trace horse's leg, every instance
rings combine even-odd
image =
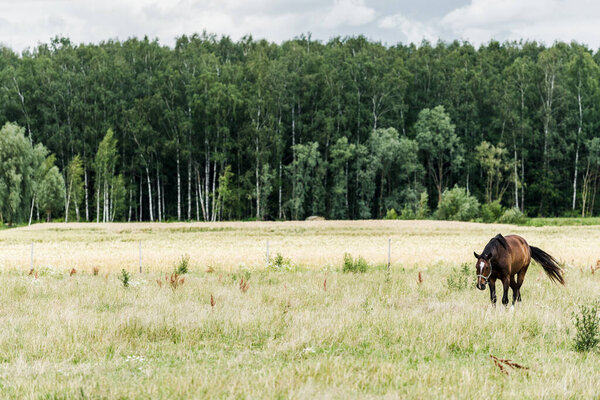
[[[512,290],[513,294],[512,306],[513,306],[518,299],[518,293],[519,291],[517,283],[515,279],[515,275],[511,275],[510,278],[510,286]]]
[[[510,279],[508,275],[502,278],[503,290],[502,304],[505,306],[508,305],[509,300],[508,297],[508,292],[510,285]]]
[[[517,290],[517,301],[521,302],[521,294],[520,289],[524,280],[524,279],[528,266],[526,266],[518,273],[517,278],[516,286]]]
[[[496,292],[495,279],[491,280],[489,280],[490,298],[492,304],[495,308],[497,299],[496,296]]]

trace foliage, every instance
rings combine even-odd
[[[269,268],[279,271],[290,270],[292,269],[292,263],[290,259],[285,257],[279,253],[276,253],[276,256],[271,260],[269,264]]]
[[[587,305],[579,305],[579,313],[573,313],[573,320],[576,331],[576,335],[574,339],[574,347],[576,351],[583,352],[589,351],[595,348],[600,342],[600,325],[599,306],[597,302]]]
[[[386,211],[386,215],[384,219],[391,220],[393,220],[398,219],[398,215],[394,208],[392,208]]]
[[[473,275],[468,263],[463,263],[459,269],[453,268],[451,272],[446,281],[448,289],[452,291],[461,291],[466,289],[473,284]]]
[[[122,284],[125,288],[129,287],[131,276],[129,272],[124,269],[122,269],[121,272],[118,277]]]
[[[430,213],[430,210],[428,205],[429,201],[429,197],[427,193],[428,192],[422,192],[418,203],[416,214],[416,218],[419,219],[424,219],[428,217]]]
[[[444,191],[442,198],[437,211],[437,218],[445,220],[450,220],[467,221],[476,219],[479,214],[479,203],[475,197],[467,193],[466,189],[456,186],[452,189]]]
[[[480,213],[482,221],[488,223],[495,222],[499,221],[502,216],[504,215],[505,211],[504,209],[498,200],[496,200],[490,203],[486,203],[481,206],[481,213]]]
[[[312,214],[330,219],[382,218],[392,208],[407,218],[426,218],[440,202],[443,191],[456,185],[464,187],[483,204],[499,200],[502,207],[516,207],[531,216],[596,215],[600,212],[600,140],[595,133],[600,119],[600,55],[579,43],[494,42],[475,47],[467,42],[382,45],[360,36],[330,39],[327,43],[299,37],[278,44],[246,37],[236,41],[207,33],[181,36],[171,48],[149,39],[111,40],[95,44],[76,44],[60,36],[18,55],[5,47],[0,52],[0,125],[15,121],[21,144],[0,151],[0,210],[5,223],[39,219],[39,208],[35,198],[45,172],[38,169],[51,153],[65,181],[64,219],[109,221],[140,220],[303,219]],[[425,192],[431,202],[423,205],[418,196]],[[52,210],[52,217],[61,219],[60,210]]]
[[[441,202],[442,194],[442,190],[445,186],[446,176],[449,172],[458,170],[463,161],[461,141],[455,131],[455,127],[444,107],[440,105],[432,109],[425,108],[419,114],[418,119],[415,125],[416,137],[420,149],[425,155],[429,172],[438,191],[438,203]]]
[[[39,207],[46,212],[48,222],[50,221],[52,212],[60,209],[63,207],[65,195],[65,185],[63,177],[56,166],[52,166],[45,175],[43,179],[39,184],[37,191],[37,196]]]
[[[526,223],[527,219],[524,215],[519,209],[515,208],[511,208],[506,210],[498,220],[498,222],[506,224],[515,224],[520,225]]]
[[[361,256],[360,256],[355,259],[349,254],[345,252],[343,260],[343,265],[342,272],[363,273],[368,270],[368,264],[366,260]]]
[[[186,254],[181,256],[177,263],[175,267],[175,273],[179,275],[187,274],[189,271],[190,260],[190,256]]]

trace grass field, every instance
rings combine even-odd
[[[600,258],[600,227],[519,227],[437,222],[366,221],[356,222],[90,225],[43,225],[0,231],[0,250],[3,268],[0,274],[0,397],[15,398],[476,398],[492,396],[507,398],[591,398],[598,395],[600,354],[574,352],[572,312],[598,298],[600,271],[593,274],[588,266]],[[473,250],[480,251],[490,237],[498,233],[521,233],[531,242],[566,262],[566,288],[553,285],[538,266],[531,267],[522,289],[523,301],[514,311],[489,305],[489,294],[474,289]],[[184,252],[190,255],[191,271],[177,290],[157,283]],[[364,274],[341,273],[342,254],[347,251],[365,257],[373,266]],[[272,254],[279,252],[295,264],[288,272],[264,268],[264,240],[269,239]],[[504,375],[490,359],[490,354],[527,366]],[[28,274],[30,243],[35,242],[37,276]],[[124,289],[116,272],[124,268],[133,272],[130,287]],[[136,274],[138,241],[142,241],[145,273]],[[392,238],[392,268],[389,274],[385,271],[388,238]],[[241,278],[250,283],[246,293],[239,290]],[[469,262],[468,276],[460,272],[461,262]],[[90,273],[94,265],[101,269],[97,277]],[[78,272],[68,276],[73,266]]]

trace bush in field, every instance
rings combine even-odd
[[[384,219],[393,220],[398,219],[398,215],[395,209],[394,208],[390,208],[392,209],[387,210],[386,215],[384,218]]]
[[[368,264],[364,258],[360,256],[354,260],[350,254],[344,253],[343,272],[362,273],[366,272],[368,268]]]
[[[525,222],[526,218],[524,214],[517,208],[509,208],[511,209],[507,209],[499,219],[500,224],[501,223],[512,224],[521,224]]]
[[[415,219],[415,214],[412,208],[407,204],[406,204],[402,210],[399,219],[406,220],[411,220]]]
[[[272,269],[279,271],[287,270],[291,270],[292,268],[292,264],[290,259],[284,257],[284,256],[279,253],[278,252],[274,258],[273,258],[272,262],[269,263],[269,267]]]
[[[129,287],[130,280],[131,276],[129,272],[124,269],[122,269],[120,276],[119,274],[119,279],[124,287],[126,288]]]
[[[430,213],[429,204],[428,206],[429,199],[428,195],[426,191],[425,191],[421,193],[419,202],[417,208],[416,215],[415,215],[417,219],[424,219],[428,217]]]
[[[595,302],[590,305],[581,305],[577,314],[573,314],[574,323],[576,330],[576,334],[574,342],[574,347],[576,351],[583,352],[591,350],[597,346],[600,341],[600,318],[598,314],[599,310],[599,306],[597,302]]]
[[[190,256],[186,254],[186,255],[181,256],[181,257],[177,264],[175,269],[175,273],[179,275],[187,274],[189,270]]]
[[[472,279],[472,275],[468,263],[463,263],[460,269],[454,268],[453,269],[450,275],[447,279],[447,286],[449,290],[454,291],[461,291],[467,289]]]
[[[481,207],[481,213],[480,213],[482,221],[487,223],[496,222],[501,218],[504,213],[504,209],[498,200],[488,204],[483,204]]]
[[[451,220],[468,221],[477,218],[479,214],[479,203],[475,197],[468,194],[466,189],[456,186],[453,189],[447,190],[442,194],[442,198],[437,211],[437,218],[445,220]]]

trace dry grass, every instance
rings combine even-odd
[[[226,224],[44,225],[0,232],[0,252],[4,269],[0,270],[0,327],[0,393],[7,398],[416,398],[477,398],[491,393],[501,398],[592,398],[598,394],[600,352],[581,354],[573,350],[574,331],[572,314],[581,305],[598,299],[599,276],[588,267],[598,260],[599,228],[580,227],[526,228],[461,223],[373,222],[252,223]],[[472,250],[480,251],[490,237],[498,233],[521,232],[531,243],[576,266],[566,265],[567,287],[554,286],[538,266],[531,266],[523,286],[523,302],[513,310],[489,306],[489,293],[476,290],[472,285],[455,291],[445,283],[463,261],[472,262]],[[363,274],[341,273],[342,256],[346,251],[380,265]],[[270,239],[272,253],[280,252],[297,266],[286,272],[264,267],[264,238]],[[170,284],[173,265],[185,253],[190,254],[191,271],[177,290],[164,290]],[[137,273],[137,240],[145,245],[144,264],[151,272]],[[29,242],[35,241],[37,257],[34,272],[29,274]],[[133,272],[127,289],[117,279],[122,267]],[[391,272],[386,271],[388,236],[393,243]],[[93,275],[94,267],[102,270],[102,275]]]
[[[473,288],[452,292],[443,284],[456,265],[430,267],[421,285],[415,285],[416,269],[393,268],[389,275],[382,269],[356,275],[329,270],[326,292],[323,288],[323,272],[309,270],[292,272],[254,271],[245,279],[252,287],[245,294],[239,290],[240,274],[217,270],[213,273],[198,272],[188,275],[185,285],[174,291],[159,288],[154,281],[165,274],[135,274],[128,288],[123,288],[115,273],[107,279],[84,272],[69,277],[68,271],[60,273],[41,272],[38,279],[24,273],[0,272],[0,302],[5,305],[0,313],[0,380],[3,398],[232,398],[472,398],[481,397],[482,389],[501,398],[590,398],[597,395],[599,353],[579,354],[572,347],[574,333],[571,316],[577,305],[596,298],[600,277],[587,270],[568,269],[568,287],[555,286],[536,267],[530,271],[523,287],[523,303],[512,312],[501,306],[490,308],[488,295]],[[491,354],[512,373],[505,375],[490,360]],[[510,368],[511,359],[531,369]]]
[[[595,226],[535,227],[428,221],[316,221],[312,222],[284,222],[182,223],[159,224],[142,223],[120,224],[41,224],[23,228],[0,231],[0,269],[26,269],[30,263],[30,246],[33,241],[35,248],[34,266],[87,271],[94,267],[114,272],[125,268],[133,272],[138,270],[138,242],[142,242],[144,272],[167,271],[185,254],[189,254],[192,267],[210,268],[231,271],[243,266],[252,269],[265,266],[265,240],[269,240],[271,254],[280,253],[297,265],[320,268],[337,265],[344,253],[363,257],[372,264],[387,264],[387,239],[392,238],[392,265],[434,264],[438,262],[460,263],[471,260],[473,250],[480,251],[491,237],[500,232],[504,234],[515,233],[523,235],[531,244],[543,249],[564,262],[587,268],[600,258],[596,250],[600,241],[600,229]]]

